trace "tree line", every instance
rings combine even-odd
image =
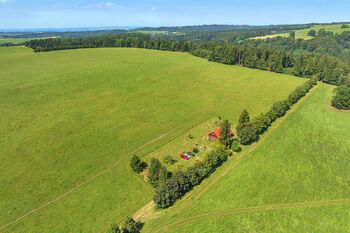
[[[204,179],[226,160],[230,153],[225,146],[219,146],[218,148],[208,153],[205,157],[202,162],[198,160],[184,171],[180,169],[174,172],[169,172],[165,166],[156,158],[152,158],[149,165],[147,178],[149,183],[155,190],[153,200],[158,209],[164,209],[174,204],[181,197],[195,186],[199,185],[203,179]],[[134,163],[135,159],[131,159],[130,165],[133,169],[135,167]],[[137,157],[137,160],[141,160],[135,155],[133,158]],[[139,172],[139,170],[134,170],[135,172]]]
[[[272,38],[260,39],[256,39],[240,41],[239,44],[244,45],[250,45],[256,47],[268,47],[288,51],[302,51],[313,52],[322,54],[326,54],[337,57],[349,60],[350,58],[350,31],[345,31],[339,34],[327,31],[325,29],[321,29],[317,31],[312,28],[306,35],[314,37],[308,40],[306,40],[301,38],[295,39],[295,33],[290,33],[290,37],[283,37],[281,36]]]
[[[337,109],[350,110],[350,85],[343,85],[338,87],[334,89],[335,94],[331,102],[331,105]]]
[[[196,44],[183,41],[175,41],[164,39],[153,38],[145,34],[135,34],[127,33],[123,34],[107,35],[90,37],[67,39],[53,39],[34,40],[26,42],[26,46],[32,48],[36,52],[41,52],[66,49],[89,48],[116,47],[129,47],[151,49],[173,51],[187,52],[195,56],[205,58],[210,61],[233,65],[238,65],[280,73],[285,73],[307,78],[314,77],[323,82],[336,85],[342,85],[350,79],[350,64],[336,57],[325,54],[303,52],[299,53],[288,51],[280,50],[268,47],[257,47],[250,45],[219,45],[212,43],[206,43]]]
[[[247,110],[243,110],[243,111],[239,118],[238,124],[236,128],[239,140],[241,144],[246,145],[250,144],[259,140],[259,136],[264,133],[273,122],[277,119],[285,115],[285,113],[289,110],[291,106],[298,102],[299,99],[306,95],[313,86],[318,84],[316,78],[312,78],[302,85],[298,87],[292,92],[288,95],[287,99],[280,101],[275,102],[267,113],[263,113],[258,116],[251,121]]]
[[[174,172],[169,172],[165,166],[156,158],[151,159],[147,174],[148,182],[155,190],[153,200],[157,208],[162,209],[166,208],[172,205],[194,187],[198,185],[226,160],[231,155],[230,148],[234,151],[240,151],[238,141],[231,137],[231,125],[227,120],[221,121],[220,140],[220,145],[213,150],[207,153],[202,161],[197,160],[194,165],[190,166],[184,171],[180,169]],[[317,82],[317,78],[312,78],[291,92],[286,100],[276,102],[266,114],[262,114],[251,120],[247,111],[243,111],[239,118],[239,122],[237,126],[237,132],[240,144],[247,145],[259,140],[259,135],[266,131],[271,124],[278,118],[283,116],[290,108],[294,104],[308,92]],[[148,165],[135,155],[130,159],[130,167],[137,173],[142,172]]]

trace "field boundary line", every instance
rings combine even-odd
[[[332,205],[337,205],[346,204],[350,203],[350,199],[338,199],[334,200],[315,201],[311,202],[301,202],[297,203],[281,204],[262,206],[256,206],[243,208],[229,209],[222,210],[218,211],[213,211],[201,214],[196,215],[192,215],[192,216],[186,219],[186,221],[181,220],[176,221],[168,225],[166,225],[154,231],[155,232],[166,232],[165,229],[169,227],[174,226],[173,230],[177,229],[180,227],[203,220],[214,217],[218,217],[237,214],[244,213],[262,212],[264,211],[277,210],[290,209],[308,207],[312,207]]]
[[[110,171],[118,165],[121,160],[122,159],[118,159],[112,166],[104,170],[90,178],[81,183],[78,184],[60,196],[52,200],[47,202],[36,208],[29,211],[20,217],[0,227],[0,231],[7,227],[19,221],[29,215],[40,210],[41,209],[51,204],[56,202],[65,197],[82,186],[88,183],[89,183],[97,178]],[[182,126],[184,125],[181,125],[167,132],[148,142],[142,145],[135,150],[129,153],[128,155],[135,153],[143,148],[148,145],[162,138],[171,133]]]

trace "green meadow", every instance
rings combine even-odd
[[[105,232],[112,223],[119,223],[142,207],[152,199],[153,189],[129,168],[129,158],[135,153],[144,158],[171,141],[188,134],[196,126],[221,116],[236,123],[239,115],[245,107],[253,116],[268,110],[275,101],[283,99],[306,80],[287,75],[209,62],[204,59],[194,57],[189,54],[139,49],[114,48],[69,50],[35,54],[31,49],[20,47],[0,48],[0,146],[0,232]],[[200,210],[207,208],[207,198],[202,203],[197,205]],[[222,206],[218,200],[218,207]]]
[[[17,44],[32,40],[39,39],[45,39],[50,37],[36,38],[1,38],[1,35],[0,37],[0,44],[8,43]]]
[[[320,29],[324,29],[327,31],[333,32],[335,34],[340,34],[345,31],[350,31],[350,28],[341,28],[341,25],[343,24],[335,24],[333,25],[314,25],[309,29],[294,30],[295,34],[295,38],[309,39],[312,39],[313,37],[307,35],[310,30],[312,29],[316,31],[316,32],[320,30]],[[251,38],[252,39],[262,39],[278,37],[278,36],[287,37],[289,36],[289,33],[281,33],[279,34],[275,34],[257,37]],[[346,24],[349,25],[350,27],[350,24]]]
[[[149,31],[141,30],[137,30],[138,33],[151,34],[164,34],[168,32],[166,31]]]
[[[350,114],[346,112],[341,112],[330,109],[330,103],[333,93],[333,87],[325,84],[319,84],[300,104],[292,108],[292,112],[287,116],[274,123],[276,128],[267,135],[258,146],[244,157],[237,166],[229,165],[236,161],[231,158],[224,167],[217,170],[215,175],[220,179],[210,178],[167,211],[145,214],[146,222],[143,232],[228,232],[264,232],[349,232],[350,226],[349,216],[350,212]]]

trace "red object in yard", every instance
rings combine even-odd
[[[216,129],[212,132],[208,134],[208,136],[210,139],[219,140],[220,136],[220,133],[221,127],[220,127]],[[233,135],[233,133],[234,132],[230,131],[230,134]]]
[[[189,160],[189,157],[184,154],[182,154],[181,157],[182,159]]]

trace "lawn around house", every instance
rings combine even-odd
[[[263,71],[208,62],[204,59],[194,57],[188,54],[150,50],[118,48],[90,49],[36,53],[26,47],[0,48],[0,105],[1,109],[0,142],[3,148],[0,152],[0,184],[2,188],[0,192],[0,228],[35,209],[56,200],[1,230],[5,232],[35,232],[39,225],[42,232],[103,232],[113,223],[119,223],[151,200],[153,193],[153,189],[129,168],[129,158],[135,153],[142,157],[146,156],[169,142],[185,135],[200,122],[206,122],[219,116],[235,123],[244,107],[254,116],[267,111],[275,101],[283,99],[296,87],[304,83],[306,79]]]

